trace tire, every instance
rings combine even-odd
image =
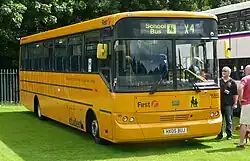
[[[43,120],[45,120],[45,118],[41,113],[39,101],[36,101],[35,108],[36,115],[38,119]]]
[[[91,123],[90,132],[95,142],[95,143],[103,145],[107,145],[108,143],[107,141],[101,138],[100,139],[99,126],[98,121],[95,116],[94,116],[92,120],[91,119]]]

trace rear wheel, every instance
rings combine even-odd
[[[41,113],[40,105],[38,99],[34,99],[36,100],[33,102],[35,102],[34,107],[36,116],[41,120],[45,120],[45,118]]]

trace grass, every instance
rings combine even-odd
[[[0,161],[74,161],[97,160],[121,161],[126,160],[134,161],[137,160],[146,161],[151,160],[158,161],[162,160],[166,161],[182,161],[186,160],[199,161],[206,161],[237,160],[245,161],[250,160],[249,154],[250,148],[248,147],[242,150],[235,148],[239,140],[239,133],[234,131],[234,139],[230,141],[225,140],[219,141],[214,141],[212,137],[205,138],[188,141],[169,142],[161,143],[131,144],[113,144],[106,146],[96,145],[90,136],[84,133],[51,120],[45,121],[41,121],[35,118],[34,114],[19,106],[0,106]],[[238,119],[234,119],[234,124],[238,124]]]

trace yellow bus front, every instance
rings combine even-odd
[[[115,40],[113,46],[114,68],[111,88],[112,92],[111,96],[112,102],[112,138],[106,138],[104,132],[100,136],[114,142],[126,142],[149,141],[164,140],[185,139],[216,135],[221,131],[222,119],[220,111],[220,92],[218,84],[218,67],[216,50],[217,30],[217,21],[212,17],[201,17],[195,16],[185,17],[153,17],[155,18],[135,17],[131,17],[125,18],[118,21],[115,26]],[[106,127],[100,127],[102,131]]]
[[[219,98],[219,90],[202,90],[198,94],[196,91],[170,92],[158,92],[153,95],[148,93],[128,94],[116,94],[115,103],[116,101],[115,108],[113,115],[113,142],[147,141],[185,139],[216,135],[221,131],[221,116],[219,108],[220,107]],[[192,101],[197,99],[197,101]]]

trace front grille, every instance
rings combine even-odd
[[[160,121],[164,122],[177,121],[184,121],[188,120],[189,116],[190,115],[187,114],[183,115],[172,115],[160,116]]]

